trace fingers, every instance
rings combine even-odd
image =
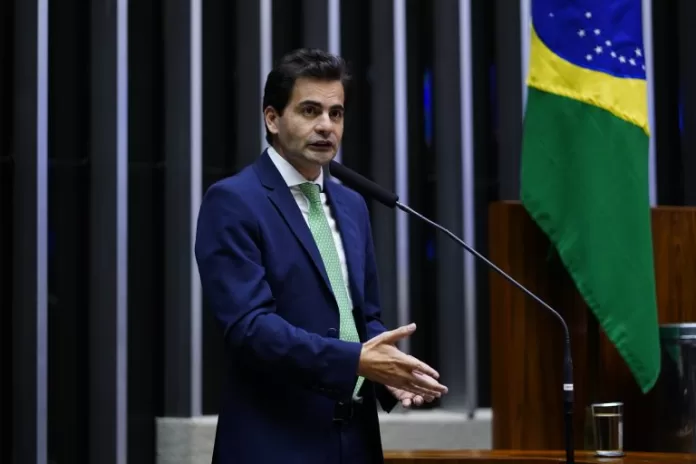
[[[415,407],[422,406],[425,402],[429,403],[434,401],[434,396],[429,396],[414,395],[405,397],[400,400],[403,407],[408,408],[412,406],[417,406]]]
[[[434,401],[436,397],[440,397],[442,395],[435,395],[431,393],[422,393],[420,394],[412,394],[411,398],[414,405],[420,406],[424,403],[430,403]]]
[[[406,388],[410,392],[411,392],[415,395],[420,395],[418,396],[433,398],[431,399],[439,398],[444,394],[439,391],[435,391],[430,388],[426,388],[420,385],[414,383],[410,383]]]
[[[387,386],[389,390],[402,405],[403,407],[408,408],[412,406],[420,406],[427,402],[428,403],[434,401],[435,397],[434,395],[425,393],[419,394],[413,392],[406,389]],[[420,387],[418,387],[411,385],[410,388],[415,391],[421,391]]]
[[[411,383],[403,388],[410,393],[415,397],[416,396],[423,397],[427,396],[436,397],[440,397],[441,395],[432,391],[415,384]]]
[[[405,326],[402,326],[396,329],[389,331],[383,333],[378,336],[379,341],[383,343],[388,343],[393,344],[400,340],[409,336],[414,333],[416,329],[416,323],[412,323]]]
[[[448,388],[440,383],[432,377],[428,376],[416,371],[413,372],[412,384],[419,387],[423,390],[422,394],[435,396],[437,397],[448,392]]]
[[[408,397],[401,400],[402,406],[406,408],[413,406],[421,406],[425,403],[429,403],[435,400],[433,396],[429,396],[413,395],[412,397]]]
[[[404,408],[409,408],[413,406],[417,407],[422,405],[427,402],[428,403],[432,402],[435,398],[434,396],[425,394],[425,395],[416,394],[406,390],[388,386],[389,391],[394,395]]]
[[[431,402],[436,398],[440,397],[447,392],[447,387],[441,385],[433,379],[429,379],[424,375],[413,372],[409,378],[403,378],[394,385],[394,388],[404,392],[407,396],[419,396]],[[402,395],[397,395],[398,400],[403,400],[404,396]]]
[[[435,380],[440,378],[440,373],[434,369],[423,362],[417,359],[412,356],[408,356],[411,358],[409,366],[413,372],[417,372],[422,374],[432,380],[435,384],[439,383]]]
[[[439,383],[436,379],[439,378],[439,373],[434,369],[428,365],[412,356],[403,353],[399,351],[397,356],[403,363],[402,365],[406,372],[402,371],[402,375],[406,374],[406,378],[402,377],[402,381],[405,385],[397,388],[403,388],[411,393],[425,397],[429,397],[433,399],[447,393],[449,388]]]
[[[434,379],[439,379],[439,373],[434,369],[425,363],[416,358],[412,356],[408,355],[408,361],[411,369],[418,372],[422,373]]]

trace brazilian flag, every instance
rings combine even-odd
[[[660,372],[660,356],[649,195],[649,135],[645,57],[642,34],[641,0],[532,0],[532,23],[527,102],[523,134],[521,196],[523,205],[553,244],[583,298],[630,369],[641,389],[646,392],[652,388]]]

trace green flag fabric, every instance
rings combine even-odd
[[[654,386],[660,371],[660,354],[649,195],[649,141],[647,94],[640,0],[533,0],[528,90],[523,136],[521,182],[521,200],[528,213],[550,239],[583,298],[630,369],[642,391],[647,392]]]

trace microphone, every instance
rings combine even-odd
[[[420,219],[444,233],[470,253],[475,256],[549,311],[560,321],[565,333],[564,356],[563,391],[565,426],[566,464],[574,464],[573,430],[572,421],[574,394],[573,371],[571,352],[570,334],[568,326],[561,314],[465,242],[449,230],[398,201],[399,197],[371,180],[335,161],[331,161],[329,165],[329,171],[332,177],[336,178],[349,187],[367,197],[372,198],[390,208],[397,208]]]

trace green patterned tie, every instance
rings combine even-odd
[[[299,187],[309,202],[309,226],[319,250],[335,296],[338,303],[340,319],[339,334],[340,339],[353,342],[360,342],[350,302],[347,285],[344,280],[340,260],[332,232],[321,201],[319,185],[312,183],[303,183]],[[364,379],[359,376],[353,395],[357,396]]]

